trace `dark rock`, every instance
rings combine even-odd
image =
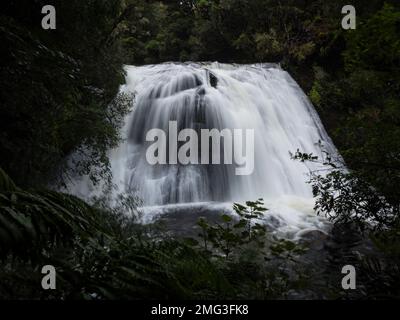
[[[217,88],[218,82],[218,80],[217,76],[213,73],[211,71],[207,70],[209,81],[210,85],[215,88]]]
[[[320,230],[302,230],[304,231],[300,231],[296,236],[300,238],[298,243],[306,245],[309,248],[313,250],[321,250],[323,249],[328,238],[328,235],[324,232]]]

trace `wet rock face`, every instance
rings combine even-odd
[[[159,212],[153,215],[152,222],[162,225],[165,230],[172,236],[178,238],[197,237],[199,229],[197,223],[200,217],[204,218],[212,225],[221,222],[221,215],[225,214],[232,215],[232,210],[229,204],[217,203],[206,203],[188,204],[165,206],[160,206]],[[315,229],[306,229],[293,234],[289,239],[303,245],[309,249],[315,251],[323,251],[326,243],[330,241],[330,236],[327,232]],[[281,228],[285,226],[283,221],[272,215],[268,215],[262,219],[268,234],[273,234],[278,237],[287,237],[287,233],[280,231]],[[233,214],[233,219],[237,219],[237,215]]]
[[[325,244],[329,238],[328,234],[320,230],[303,230],[305,231],[300,231],[297,236],[300,238],[299,243],[313,250],[323,250],[325,245]]]
[[[211,72],[209,72],[209,77],[210,85],[215,88],[217,87],[218,83],[218,78]]]
[[[181,209],[177,208],[169,210],[167,210],[155,219],[156,222],[161,224],[163,228],[167,231],[170,236],[180,238],[190,238],[188,237],[196,238],[200,231],[200,227],[196,225],[200,217],[204,217],[211,225],[220,221],[220,216],[225,213],[229,213],[220,208],[211,208],[204,205],[200,205],[187,209]]]

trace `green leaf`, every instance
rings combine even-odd
[[[228,215],[225,214],[221,216],[221,217],[223,221],[223,222],[228,223],[232,221],[232,217]]]

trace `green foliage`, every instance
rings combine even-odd
[[[234,211],[239,217],[238,221],[233,217],[226,214],[221,215],[221,219],[222,223],[217,223],[214,225],[210,225],[204,218],[200,218],[197,224],[201,230],[199,236],[202,240],[204,251],[209,253],[212,252],[209,246],[211,244],[213,249],[217,251],[221,251],[225,256],[226,259],[230,258],[231,253],[243,245],[251,243],[257,245],[257,247],[262,248],[265,242],[266,230],[265,226],[257,222],[253,223],[253,220],[261,220],[264,212],[268,210],[263,205],[262,199],[260,199],[254,202],[250,201],[246,202],[246,205],[235,203],[233,207]],[[196,240],[193,244],[197,244]]]
[[[283,46],[278,38],[275,30],[271,29],[269,33],[256,33],[254,37],[254,41],[256,45],[256,49],[257,51],[256,56],[258,61],[268,61],[273,58],[273,61],[277,61],[281,60],[283,53]]]
[[[259,61],[265,62],[282,61],[287,64],[302,64],[314,58],[326,58],[335,53],[339,37],[337,32],[341,8],[347,3],[343,1],[328,2],[320,0],[305,2],[289,0],[276,1],[268,0],[241,0],[215,1],[197,0],[195,1],[162,1],[156,2],[128,1],[129,12],[124,15],[115,29],[114,36],[122,38],[132,63],[156,63],[162,61],[179,61],[192,60],[234,62],[245,63]],[[361,14],[377,7],[384,2],[377,0],[366,4],[361,1],[356,1],[357,13]]]
[[[82,201],[71,196],[53,192],[44,192],[16,190],[10,188],[0,194],[0,256],[2,267],[0,275],[0,295],[4,298],[58,298],[112,299],[216,297],[225,285],[215,268],[197,252],[181,243],[172,240],[158,241],[150,240],[148,232],[138,233],[139,225],[133,228],[135,220],[126,216],[121,217],[122,212],[110,211],[105,206],[91,207]],[[56,265],[57,270],[57,293],[48,293],[40,290],[40,268],[46,264]],[[135,210],[135,205],[131,199],[123,198],[120,207]],[[195,271],[192,266],[198,266],[197,281],[189,280],[189,273]],[[1,182],[10,180],[5,174]],[[216,274],[214,278],[210,277],[209,272]]]
[[[279,239],[276,243],[270,246],[270,248],[271,252],[274,257],[278,257],[287,261],[291,261],[296,262],[296,258],[297,256],[305,253],[306,249],[292,241],[291,241],[284,239]]]
[[[317,105],[325,122],[332,134],[348,167],[352,168],[354,178],[358,179],[373,186],[377,193],[385,197],[385,201],[394,208],[398,207],[400,203],[399,185],[400,133],[399,128],[400,108],[399,90],[400,86],[399,69],[399,45],[400,31],[398,27],[400,20],[400,10],[398,5],[384,4],[381,9],[368,17],[360,20],[356,31],[350,31],[345,36],[346,46],[342,53],[343,59],[343,71],[332,74],[320,67],[314,68],[315,80],[310,94],[311,98]]]
[[[357,266],[359,283],[364,287],[352,298],[391,298],[399,296],[399,276],[400,260],[399,231],[400,211],[399,176],[400,107],[399,90],[400,86],[399,71],[399,41],[400,37],[399,20],[400,14],[398,3],[383,5],[380,10],[359,21],[357,30],[346,33],[345,41],[346,45],[342,52],[343,66],[339,72],[330,72],[328,68],[316,68],[315,79],[310,96],[317,105],[325,122],[332,133],[349,170],[343,171],[334,169],[324,177],[317,174],[313,175],[311,181],[316,199],[316,209],[321,214],[327,213],[335,224],[335,228],[341,229],[346,236],[340,247],[352,247],[350,239],[355,237],[374,249],[355,250],[351,248],[346,255],[339,253],[332,265],[337,266],[350,263]],[[310,161],[310,157],[302,158]]]
[[[127,111],[124,103],[114,98],[123,79],[118,44],[105,41],[109,34],[112,22],[117,14],[119,0],[111,1],[97,0],[84,4],[80,1],[55,1],[55,6],[61,14],[57,16],[59,28],[53,31],[44,31],[41,27],[41,8],[48,2],[42,1],[9,1],[4,7],[0,16],[1,63],[0,72],[0,124],[3,130],[0,136],[1,166],[22,186],[35,186],[42,185],[60,176],[60,172],[65,171],[65,157],[78,150],[85,153],[85,163],[78,169],[87,173],[92,165],[97,165],[103,170],[99,173],[105,175],[108,166],[106,152],[118,142],[118,128],[121,123],[120,118]]]
[[[72,196],[48,191],[23,190],[16,187],[8,176],[1,170],[0,186],[4,186],[0,193],[0,296],[4,299],[130,299],[201,299],[278,298],[291,289],[302,289],[303,277],[285,267],[280,268],[264,259],[262,248],[253,244],[266,241],[265,229],[253,222],[266,210],[261,200],[234,206],[240,217],[239,223],[226,215],[221,216],[222,225],[210,226],[204,221],[199,223],[213,247],[214,252],[198,249],[196,240],[189,241],[189,245],[183,241],[167,238],[153,227],[138,224],[137,198],[130,196],[120,196],[117,205],[109,208],[106,200],[98,199],[93,207]],[[41,267],[47,264],[55,265],[57,272],[57,291],[41,291]],[[283,255],[302,254],[292,242],[280,241],[273,245],[273,254],[282,258],[281,266],[286,266],[287,260]],[[217,251],[223,252],[227,257],[222,257]],[[235,259],[230,258],[235,251]]]
[[[17,188],[15,184],[11,179],[5,172],[1,167],[0,170],[0,192],[11,192],[17,190]]]
[[[361,287],[360,291],[353,294],[346,298],[372,298],[376,299],[397,297],[400,293],[399,288],[400,248],[399,244],[400,228],[400,214],[398,204],[393,205],[392,198],[387,198],[373,185],[365,179],[365,172],[357,170],[348,171],[339,168],[329,156],[325,161],[318,160],[318,157],[298,151],[293,159],[304,161],[320,161],[331,168],[327,175],[322,175],[317,172],[311,172],[310,181],[315,199],[315,209],[317,213],[327,215],[334,224],[333,235],[333,240],[340,243],[339,252],[334,252],[331,260],[332,268],[338,268],[346,264],[351,264],[357,266],[357,275],[358,283]],[[341,229],[339,236],[334,232]],[[357,251],[351,248],[358,247]]]
[[[189,239],[188,243],[195,248],[199,248],[213,261],[217,262],[221,270],[226,277],[238,298],[272,299],[285,297],[290,290],[303,290],[310,284],[308,271],[302,268],[303,264],[299,261],[299,257],[306,253],[306,249],[302,245],[289,240],[276,238],[272,234],[268,234],[262,220],[266,210],[262,198],[255,201],[247,201],[244,205],[235,203],[233,208],[237,216],[221,215],[221,223],[209,224],[204,218],[200,218],[197,224],[201,231],[199,235],[200,243],[195,239]]]
[[[255,241],[257,243],[262,247],[262,241],[260,241],[265,235],[266,230],[264,226],[257,222],[253,223],[253,220],[261,220],[264,214],[268,209],[264,207],[263,199],[259,199],[256,201],[247,201],[245,206],[237,203],[234,204],[233,208],[235,212],[240,218],[239,222],[234,226],[238,229],[242,228],[246,229],[241,232],[241,236],[244,238],[247,238],[247,242]]]
[[[0,218],[1,222],[0,231],[0,256],[4,257],[10,252],[17,253],[22,258],[28,259],[40,254],[45,248],[49,250],[53,247],[59,244],[64,244],[73,240],[74,234],[79,235],[83,238],[91,236],[97,224],[94,218],[93,211],[87,204],[75,197],[50,191],[31,192],[22,190],[16,187],[8,176],[1,170],[2,174],[0,183],[3,187],[0,194]]]
[[[394,78],[398,76],[400,61],[400,43],[399,36],[400,11],[392,5],[385,3],[380,11],[379,11],[370,18],[359,25],[356,32],[349,33],[348,38],[348,47],[344,53],[344,57],[347,71],[362,69],[367,70],[383,70],[393,74]]]
[[[319,176],[313,177],[311,181],[313,185],[313,192],[317,199],[316,206],[317,212],[331,215],[333,221],[337,223],[344,223],[355,222],[363,229],[371,224],[377,229],[386,229],[392,227],[398,219],[399,215],[398,208],[390,206],[386,200],[371,185],[351,174],[334,170],[325,177]]]

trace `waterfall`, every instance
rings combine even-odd
[[[313,215],[311,186],[307,184],[309,170],[317,169],[317,165],[291,160],[290,153],[298,149],[322,157],[320,144],[324,144],[324,149],[333,154],[337,152],[312,105],[306,96],[289,74],[277,65],[270,64],[236,65],[213,63],[166,63],[157,65],[141,66],[126,66],[126,83],[120,90],[135,94],[132,111],[126,118],[122,131],[123,141],[118,148],[110,151],[110,160],[114,183],[118,192],[134,193],[142,199],[144,206],[161,208],[176,205],[200,203],[227,203],[265,198],[270,207],[292,227],[306,222],[308,216]],[[254,129],[254,169],[251,175],[235,175],[236,164],[170,164],[150,165],[146,158],[146,151],[150,144],[146,139],[146,133],[155,128],[164,130],[168,135],[171,121],[176,122],[178,130],[192,129],[198,132],[202,129]],[[86,198],[99,191],[82,181],[69,188],[71,192]]]

